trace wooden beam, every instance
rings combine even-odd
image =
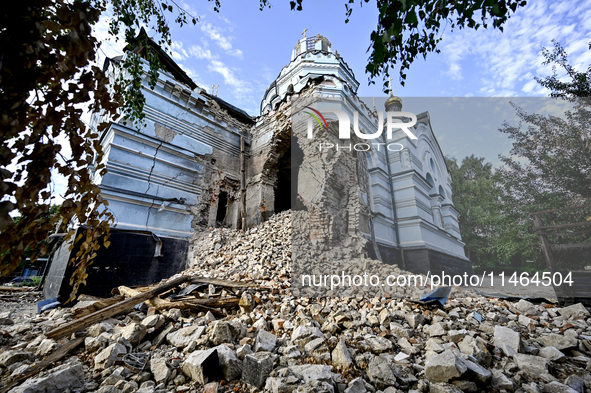
[[[191,279],[191,276],[182,276],[173,280],[163,283],[148,291],[139,294],[131,298],[116,304],[107,307],[77,320],[72,321],[45,333],[45,337],[52,339],[58,339],[88,327],[103,320],[132,309],[136,305],[152,298]]]
[[[536,227],[538,231],[550,229],[554,229],[573,228],[578,227],[587,226],[591,225],[591,221],[584,221],[582,222],[572,223],[553,225],[547,225]]]
[[[541,211],[530,213],[530,215],[534,215],[550,213],[564,211],[580,209],[591,207],[591,204],[583,204],[585,205],[575,206],[570,206],[570,207],[554,209]]]
[[[257,285],[252,283],[244,283],[227,280],[215,278],[205,277],[192,277],[192,283],[202,283],[215,285],[225,287],[234,288],[238,288],[257,287]]]
[[[84,316],[92,313],[119,302],[123,301],[126,297],[120,295],[110,298],[102,299],[98,300],[94,303],[83,307],[72,309],[72,314],[75,319],[78,319]]]
[[[156,306],[157,310],[161,310],[175,308],[183,309],[195,307],[200,308],[204,307],[213,308],[228,308],[237,307],[239,303],[240,298],[211,298],[209,299],[195,299],[178,301],[170,302]]]
[[[556,272],[556,267],[552,252],[551,247],[546,235],[540,233],[538,234],[542,249],[544,255],[547,263],[547,266],[552,272]],[[539,214],[533,214],[532,216],[534,223],[534,229],[537,229],[543,226],[542,221]]]

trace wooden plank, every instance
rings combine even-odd
[[[162,304],[155,307],[159,310],[162,310],[174,308],[184,309],[189,308],[198,307],[219,308],[230,308],[238,306],[240,298],[211,298],[209,299],[195,299],[180,301],[168,302],[168,304]]]
[[[556,267],[551,248],[548,240],[545,234],[538,234],[542,248],[543,253],[547,262],[547,266],[552,272],[556,272]],[[534,223],[534,228],[536,229],[543,226],[542,220],[538,214],[532,215]]]
[[[27,379],[39,373],[49,366],[65,357],[68,353],[82,343],[86,336],[82,336],[68,342],[59,347],[51,354],[41,361],[31,367],[27,372],[18,375],[0,390],[1,393],[7,392]]]
[[[191,276],[182,276],[159,285],[152,289],[121,302],[107,307],[77,320],[72,321],[50,331],[44,334],[46,337],[52,339],[58,339],[65,336],[88,327],[105,319],[132,309],[136,305],[152,298],[191,279]]]
[[[215,278],[205,277],[192,277],[191,281],[194,283],[202,283],[215,285],[224,287],[237,288],[257,287],[257,285],[252,283],[244,283],[227,280]]]
[[[139,295],[146,292],[142,290],[144,288],[131,288],[124,286],[119,286],[118,291],[127,298],[131,298]],[[157,307],[157,306],[169,303],[169,301],[155,297],[145,301],[145,302],[152,307]]]
[[[583,204],[585,205],[567,207],[563,208],[554,209],[530,213],[530,215],[535,215],[551,213],[556,212],[572,210],[581,209],[591,207],[591,204]]]
[[[582,222],[572,223],[562,224],[552,225],[538,226],[537,225],[536,230],[540,231],[543,230],[554,229],[573,228],[578,227],[587,226],[591,225],[591,221],[584,221]]]
[[[85,316],[109,306],[122,301],[126,298],[121,295],[105,299],[101,299],[87,306],[78,308],[72,308],[72,314],[74,318],[78,319]]]

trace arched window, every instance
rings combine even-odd
[[[433,178],[431,174],[429,173],[427,173],[426,180],[432,190],[435,187],[435,183]]]
[[[443,187],[440,185],[438,189],[440,195],[444,198],[446,197]]]

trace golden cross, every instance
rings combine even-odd
[[[305,39],[306,37],[306,33],[308,29],[309,28],[307,28],[303,30],[302,34]]]
[[[393,91],[391,82],[392,80],[389,76],[388,78],[389,86],[390,94],[391,98],[393,95]]]

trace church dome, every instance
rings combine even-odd
[[[343,90],[345,86],[351,93],[356,93],[360,83],[356,80],[353,72],[336,50],[333,50],[331,42],[325,37],[319,34],[311,37],[306,37],[306,29],[303,33],[304,37],[299,40],[292,51],[291,60],[281,71],[278,76],[269,86],[261,102],[260,113],[264,114],[275,109],[288,95],[297,94],[306,87],[310,80],[321,78],[328,79],[324,86],[328,89]]]
[[[400,111],[402,108],[402,101],[400,97],[391,95],[386,101],[385,103],[385,107],[386,111]]]

